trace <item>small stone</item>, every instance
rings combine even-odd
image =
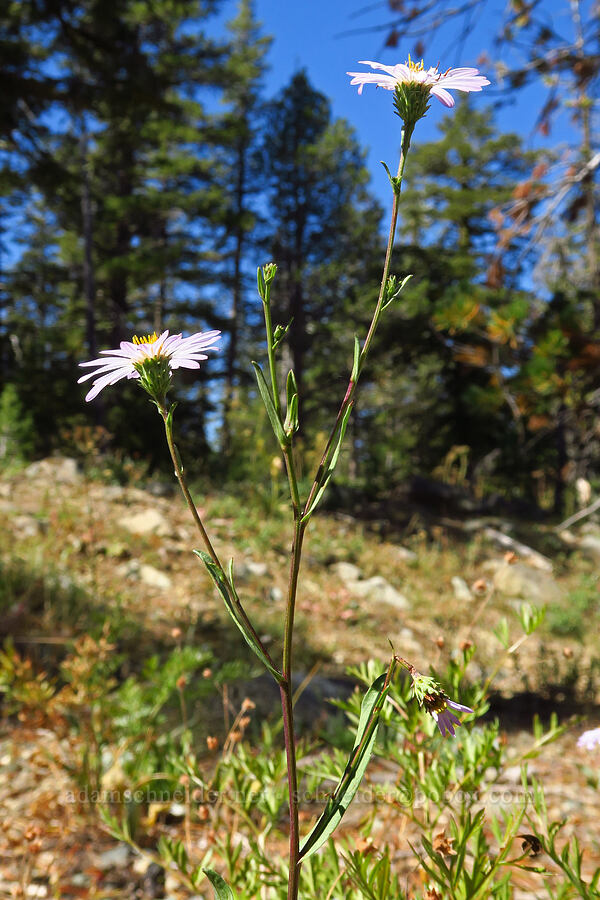
[[[141,581],[151,587],[155,587],[164,590],[169,589],[172,585],[172,580],[167,574],[150,565],[142,564],[139,571]]]
[[[452,576],[451,582],[455,599],[462,603],[468,603],[472,601],[473,597],[467,584],[463,578],[459,576]]]
[[[101,495],[102,499],[112,502],[122,500],[125,496],[126,492],[126,488],[120,485],[102,485]]]
[[[332,570],[346,586],[350,583],[357,582],[361,579],[362,574],[359,568],[354,564],[346,562],[337,562],[332,566]]]
[[[249,559],[242,559],[235,562],[234,569],[234,577],[240,581],[248,579],[250,577],[263,577],[269,572],[266,563]]]
[[[245,562],[247,570],[250,574],[256,577],[263,577],[268,574],[268,569],[267,564],[261,561],[247,560]]]
[[[349,589],[354,596],[370,600],[374,603],[378,603],[382,602],[402,611],[410,608],[410,602],[403,594],[398,591],[381,576],[374,576],[371,578],[348,585]]]
[[[55,483],[70,484],[75,484],[82,480],[82,475],[79,470],[78,465],[76,460],[68,457],[51,457],[31,464],[25,470],[26,477],[33,480],[44,478],[51,480]]]
[[[131,559],[117,568],[117,573],[120,578],[139,578],[141,565],[137,559]]]
[[[408,562],[416,561],[418,558],[417,553],[409,549],[399,545],[394,547],[394,553],[398,559]]]
[[[171,527],[163,515],[154,508],[150,507],[132,515],[123,517],[118,521],[118,525],[134,534],[143,535],[152,533],[161,536],[166,536],[171,534]]]
[[[519,558],[526,559],[529,564],[537,569],[551,573],[553,568],[551,560],[532,548],[524,544],[496,529],[491,527],[486,527],[483,532],[484,536],[493,541],[496,545],[505,550],[509,550],[515,553]]]
[[[106,851],[100,854],[95,861],[97,867],[103,871],[115,868],[124,868],[129,862],[131,853],[129,847],[124,844],[118,844],[117,846]]]
[[[284,598],[284,594],[282,590],[276,586],[272,586],[269,591],[269,597],[270,601],[274,603],[278,603],[282,602]]]
[[[559,602],[564,598],[561,588],[549,573],[539,569],[535,569],[524,563],[518,562],[511,564],[504,563],[495,571],[493,580],[495,588],[503,595],[526,600],[544,602]]]
[[[583,554],[589,558],[597,560],[600,559],[600,537],[593,534],[583,534],[577,542],[577,547]]]

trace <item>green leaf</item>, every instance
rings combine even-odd
[[[289,370],[286,384],[287,406],[287,412],[284,424],[284,430],[287,436],[291,437],[291,435],[297,431],[299,426],[298,411],[298,388],[293,370]]]
[[[222,876],[213,870],[209,869],[203,869],[203,871],[213,886],[216,900],[235,900],[235,896],[233,892],[222,877]]]
[[[256,634],[248,621],[234,586],[233,573],[233,560],[231,560],[229,570],[229,582],[225,579],[223,571],[214,562],[208,554],[200,550],[192,551],[203,561],[214,583],[224,600],[227,610],[246,641],[253,651],[280,684],[283,678],[263,649]]]
[[[359,377],[360,353],[361,352],[360,343],[358,338],[355,334],[354,341],[354,353],[353,366],[351,374],[351,381],[355,383],[357,382]]]
[[[298,405],[298,395],[294,394],[291,399],[284,424],[285,434],[291,437],[299,428]]]
[[[288,446],[289,440],[286,435],[278,412],[277,412],[271,392],[268,386],[261,368],[254,360],[252,364],[255,370],[258,387],[276,437],[281,447],[284,448]]]
[[[262,269],[259,266],[257,269],[257,287],[260,298],[264,300],[266,293],[266,288],[264,276]]]
[[[334,450],[320,480],[320,486],[313,499],[310,506],[305,513],[302,519],[303,524],[307,522],[313,513],[321,499],[333,474],[338,461],[348,422],[352,409],[354,403],[351,402],[345,412],[341,422],[337,442]]]
[[[373,683],[363,698],[354,746],[343,774],[332,796],[328,801],[321,815],[310,832],[303,840],[300,849],[300,858],[305,859],[312,855],[327,841],[338,825],[357,791],[370,759],[375,741],[380,713],[390,685],[389,672],[384,672]]]
[[[403,278],[399,285],[396,276],[391,276],[388,280],[386,287],[386,296],[384,304],[382,306],[382,311],[386,309],[393,301],[397,299],[407,283],[413,276],[411,273]]]
[[[273,337],[272,350],[275,350],[283,340],[287,334],[290,328],[293,321],[293,316],[286,326],[277,325],[274,331]]]

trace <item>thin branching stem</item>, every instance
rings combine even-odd
[[[397,175],[393,182],[393,204],[384,265],[377,304],[360,355],[357,371],[350,378],[346,392],[327,442],[312,486],[304,508],[304,516],[308,512],[315,496],[320,487],[328,466],[342,422],[349,406],[353,401],[359,377],[365,362],[383,310],[390,270],[392,251],[395,237],[399,206],[399,200],[407,153],[409,149],[412,132],[403,128],[402,137],[401,152]]]

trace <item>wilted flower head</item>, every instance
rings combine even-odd
[[[450,700],[437,682],[429,676],[425,676],[418,672],[414,666],[408,664],[407,668],[412,679],[412,691],[420,706],[423,706],[436,722],[443,737],[447,734],[455,735],[455,726],[462,724],[452,710],[474,713],[473,709]]]
[[[361,95],[365,84],[374,84],[387,90],[395,91],[394,101],[396,110],[407,126],[414,125],[427,111],[430,94],[438,98],[442,104],[451,109],[456,103],[449,90],[459,90],[465,92],[481,91],[484,86],[490,84],[489,80],[483,76],[474,68],[449,68],[441,73],[437,66],[425,69],[423,61],[416,63],[409,56],[407,63],[399,63],[393,66],[387,66],[381,63],[372,61],[361,61],[359,63],[380,71],[376,73],[364,72],[347,72],[352,77],[351,85],[358,85],[358,91]]]
[[[119,349],[101,351],[104,357],[78,364],[82,367],[92,367],[96,369],[78,379],[78,384],[91,378],[95,379],[92,388],[86,396],[86,402],[94,399],[104,387],[111,385],[124,378],[139,380],[142,387],[158,402],[163,402],[170,384],[172,371],[179,368],[195,369],[199,368],[199,361],[208,358],[201,350],[213,349],[220,336],[220,331],[200,332],[185,338],[180,334],[169,336],[168,329],[159,336],[154,333],[143,338],[134,337],[132,342],[121,342]]]
[[[581,734],[577,741],[577,747],[587,750],[593,750],[598,747],[600,747],[600,727],[595,729],[586,731]]]
[[[455,726],[459,726],[462,724],[456,715],[451,710],[473,713],[473,709],[450,700],[442,691],[441,693],[430,695],[426,695],[423,702],[425,708],[435,720],[440,731],[443,737],[449,732],[453,737],[455,734]]]

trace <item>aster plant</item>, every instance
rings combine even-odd
[[[180,334],[170,335],[168,331],[122,343],[118,349],[103,351],[100,358],[80,364],[89,371],[78,380],[94,382],[85,399],[89,401],[121,379],[135,379],[148,394],[161,415],[176,475],[203,545],[194,551],[206,567],[237,628],[279,686],[287,764],[289,807],[289,839],[288,900],[298,898],[301,862],[319,850],[335,830],[359,786],[373,749],[380,717],[396,672],[405,668],[412,680],[412,695],[437,724],[442,736],[453,735],[460,721],[455,712],[472,713],[472,709],[448,698],[436,680],[420,674],[413,665],[394,653],[385,672],[375,679],[362,700],[355,741],[343,774],[309,833],[300,840],[298,784],[292,684],[294,621],[304,539],[312,517],[322,499],[336,467],[355,400],[356,389],[375,334],[385,310],[396,301],[411,276],[399,277],[391,273],[391,261],[405,164],[415,125],[427,112],[431,95],[450,108],[455,104],[449,90],[479,91],[490,82],[473,68],[449,69],[443,72],[409,60],[394,66],[365,61],[375,72],[349,72],[352,85],[359,85],[359,95],[368,83],[394,92],[394,109],[402,121],[401,154],[395,178],[386,166],[393,194],[391,219],[379,293],[368,331],[363,341],[355,337],[353,363],[347,387],[307,494],[302,496],[294,453],[294,438],[300,423],[300,400],[294,372],[288,371],[284,392],[280,390],[276,353],[290,326],[274,325],[271,294],[278,267],[271,263],[257,269],[257,284],[264,315],[267,360],[266,373],[258,362],[253,362],[258,387],[284,461],[289,486],[293,526],[282,657],[274,660],[246,611],[235,584],[233,561],[225,568],[214,547],[187,486],[183,465],[174,441],[173,416],[175,405],[168,405],[167,394],[172,385],[173,372],[180,368],[197,369],[207,357],[205,351],[218,349],[219,331],[200,332],[185,338]],[[204,869],[219,899],[234,900],[233,892],[220,875],[209,869]]]

